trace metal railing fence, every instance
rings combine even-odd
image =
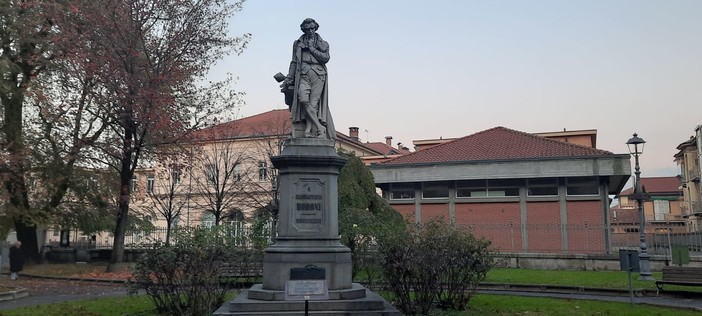
[[[257,242],[265,242],[272,245],[275,236],[272,232],[273,226],[269,223],[259,229],[255,229],[250,226],[228,226],[224,227],[223,232],[229,235],[234,242],[236,246],[251,247]],[[158,227],[144,231],[128,232],[125,236],[125,248],[149,248],[156,244],[162,244],[166,241],[168,230],[166,227]],[[103,232],[90,236],[85,235],[77,231],[71,231],[69,235],[69,247],[77,249],[107,249],[112,248],[114,240],[114,234],[107,232]],[[58,231],[47,230],[47,245],[54,247],[60,247],[61,242],[59,240],[60,235]],[[169,241],[176,244],[178,240],[179,231],[192,228],[175,227],[171,229]]]

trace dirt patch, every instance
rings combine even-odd
[[[126,292],[127,288],[125,284],[102,283],[92,282],[85,282],[61,280],[51,280],[22,277],[16,280],[9,280],[6,275],[0,281],[0,289],[16,288],[19,287],[26,288],[29,295],[34,296],[57,295],[73,295],[77,294],[96,295],[104,295],[122,291]]]
[[[131,272],[129,266],[116,272],[105,272],[107,269],[107,263],[73,264],[50,264],[41,264],[26,266],[22,273],[29,275],[44,276],[73,278],[94,279],[119,280],[129,280],[131,277]]]
[[[26,288],[30,296],[59,295],[74,295],[78,294],[93,295],[100,295],[113,293],[121,291],[126,292],[127,288],[126,284],[118,282],[113,283],[101,282],[88,282],[73,280],[52,279],[34,278],[27,275],[50,277],[71,278],[82,279],[95,279],[125,281],[131,279],[131,273],[129,269],[125,269],[117,272],[105,272],[107,267],[107,263],[77,264],[46,264],[27,265],[21,273],[18,280],[10,280],[7,274],[0,277],[0,289],[21,287]]]
[[[132,275],[130,271],[107,272],[101,271],[97,271],[95,272],[90,272],[71,275],[71,277],[76,278],[87,278],[96,279],[117,280],[129,280]]]

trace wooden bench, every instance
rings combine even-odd
[[[664,267],[662,271],[662,279],[655,282],[659,292],[663,290],[662,286],[666,284],[684,286],[702,286],[702,267],[689,267],[671,266],[669,267]]]

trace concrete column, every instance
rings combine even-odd
[[[421,224],[421,206],[422,194],[421,183],[415,183],[415,195],[414,199],[415,203],[415,222],[419,224],[420,222]]]
[[[610,204],[608,194],[608,183],[604,182],[600,187],[600,197],[602,205],[603,215],[602,213],[603,219],[603,223],[605,250],[606,253],[609,254],[611,253],[611,241],[610,220],[609,216],[610,212]]]
[[[524,187],[520,187],[520,203],[519,201],[520,209],[521,228],[522,240],[522,250],[527,252],[528,248],[528,231],[527,226],[528,222],[527,211],[527,200],[526,202],[527,194],[527,188],[523,186]]]
[[[448,185],[449,185],[449,195],[448,199],[449,215],[450,223],[454,226],[456,222],[455,215],[455,182],[451,181]]]
[[[567,227],[568,222],[567,213],[567,200],[566,202],[567,189],[563,180],[564,179],[559,179],[558,185],[560,212],[561,233],[562,241],[562,252],[568,252],[569,248],[568,234]]]

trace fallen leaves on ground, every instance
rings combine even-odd
[[[123,271],[111,272],[92,272],[77,274],[72,275],[71,277],[76,278],[101,279],[114,280],[127,280],[131,278],[131,272],[127,270]]]
[[[0,279],[0,286],[4,289],[21,287],[27,289],[28,293],[33,296],[52,295],[66,295],[85,294],[100,295],[126,291],[126,286],[122,284],[107,283],[87,282],[60,280],[51,280],[21,277],[18,280]]]

